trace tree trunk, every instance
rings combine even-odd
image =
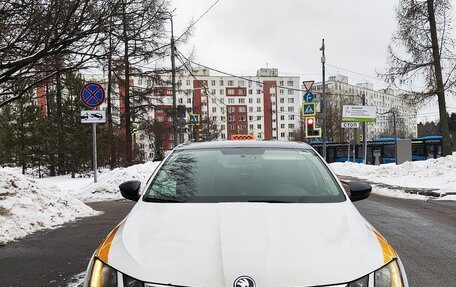
[[[451,141],[448,126],[448,115],[446,109],[444,84],[443,80],[440,53],[437,31],[436,24],[434,5],[434,0],[427,0],[428,13],[432,45],[433,60],[434,72],[435,70],[436,88],[437,88],[436,92],[438,99],[440,123],[441,134],[443,138],[443,155],[445,156],[451,154]]]
[[[123,6],[123,25],[124,47],[124,56],[125,80],[124,84],[125,90],[124,104],[125,108],[125,140],[126,166],[130,165],[132,162],[132,148],[131,129],[130,124],[131,126],[130,113],[130,98],[129,89],[130,85],[129,80],[129,45],[127,29],[128,29],[126,14],[126,5],[124,1]]]

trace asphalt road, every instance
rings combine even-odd
[[[384,235],[397,250],[407,270],[410,285],[418,287],[456,287],[456,202],[427,202],[383,197],[372,195],[369,199],[357,202],[356,205],[362,214]],[[12,243],[0,248],[0,286],[66,286],[73,275],[83,272],[92,253],[96,248],[100,240],[126,215],[133,205],[133,202],[125,201],[92,204],[92,208],[106,212],[100,216],[82,219],[58,229],[36,233],[18,242]]]

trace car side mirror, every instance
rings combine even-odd
[[[368,198],[371,192],[372,188],[369,184],[364,183],[360,182],[349,182],[348,184],[350,191],[350,198],[352,202],[362,200]]]
[[[140,196],[141,196],[140,191],[141,182],[137,180],[131,180],[123,183],[119,185],[119,188],[123,197],[130,200],[137,201],[139,200]]]

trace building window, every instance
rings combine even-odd
[[[216,85],[216,81],[215,80],[211,80],[211,86],[215,86]]]
[[[234,81],[232,80],[228,80],[227,85],[228,86],[234,86]]]
[[[252,124],[249,125],[249,130],[253,130],[254,129],[254,125]]]
[[[241,96],[245,96],[245,90],[243,89],[238,89],[238,95]]]
[[[284,90],[282,89],[280,89],[279,92],[279,94],[283,95],[284,94]]]
[[[211,94],[214,95],[216,94],[216,89],[211,89]]]
[[[280,120],[285,120],[285,116],[283,115],[281,115],[280,118]]]
[[[253,98],[249,98],[249,104],[252,104],[253,102]]]
[[[229,96],[235,95],[235,90],[233,89],[227,89],[227,95],[231,95]]]
[[[257,107],[257,112],[261,112],[261,107]]]
[[[289,132],[288,135],[289,138],[293,138],[294,136],[294,132]]]
[[[282,103],[284,103],[284,98],[280,98],[280,103],[284,104]]]
[[[173,149],[174,148],[174,144],[173,143],[169,143],[169,149]]]
[[[240,115],[239,117],[239,121],[246,121],[246,117],[244,115]]]
[[[253,121],[253,116],[249,116],[249,121]]]
[[[238,110],[239,112],[244,113],[246,112],[246,107],[239,107]]]
[[[192,100],[191,98],[187,98],[187,103],[190,104],[191,104]]]
[[[294,98],[288,98],[288,103],[292,103],[290,104],[294,103]]]
[[[190,80],[186,80],[186,85],[189,86],[191,85],[191,81]]]
[[[219,92],[220,95],[224,95],[224,89],[220,89]]]
[[[280,81],[279,84],[281,86],[285,85],[284,84],[284,81]]]
[[[220,80],[219,83],[220,86],[224,86],[224,81],[222,80]]]
[[[257,89],[257,95],[261,94],[261,90],[259,89]]]
[[[261,120],[261,116],[257,116],[257,120]]]
[[[289,89],[288,91],[288,95],[294,95],[294,91]]]
[[[245,86],[245,82],[243,80],[239,80],[238,82],[238,86],[241,87]]]
[[[234,98],[229,98],[228,101],[229,104],[234,104]]]
[[[284,112],[285,110],[283,106],[280,107],[280,112]]]
[[[261,98],[257,98],[256,102],[259,104],[261,103]]]
[[[285,133],[283,131],[281,134],[282,139],[283,138],[285,137]]]
[[[293,81],[287,81],[287,86],[293,86]]]
[[[234,122],[235,120],[235,116],[229,115],[228,118],[228,122]]]
[[[248,92],[249,95],[252,95],[253,94],[253,90],[251,89],[249,89]]]
[[[235,107],[228,107],[228,113],[234,113],[235,111]]]
[[[228,127],[229,130],[235,130],[235,125],[233,124],[229,124]]]
[[[289,120],[295,120],[295,115],[289,115]]]
[[[211,102],[212,104],[216,104],[216,98],[211,98]]]
[[[262,125],[261,124],[257,124],[257,129],[261,129],[262,127]]]
[[[249,107],[249,112],[253,112],[253,107]]]
[[[294,112],[294,107],[288,107],[288,112]]]
[[[220,98],[220,103],[224,104],[222,103],[224,103],[224,98]]]
[[[288,128],[290,129],[294,129],[294,124],[288,124]]]
[[[225,130],[225,125],[221,125],[221,130]]]
[[[179,98],[178,101],[179,104],[183,104],[183,98]]]
[[[226,138],[226,135],[223,133],[221,133],[221,138],[224,139]]]
[[[285,128],[285,124],[281,124],[280,128],[281,127],[283,130]]]
[[[216,107],[212,107],[212,112],[214,113],[218,112],[217,111]]]

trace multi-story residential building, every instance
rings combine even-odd
[[[377,106],[377,117],[375,123],[369,123],[367,129],[367,136],[368,140],[380,137],[386,134],[392,134],[394,116],[395,118],[397,127],[404,137],[417,137],[417,106],[407,99],[406,95],[397,91],[389,90],[382,90],[374,91],[372,83],[361,83],[354,85],[348,83],[348,76],[339,75],[337,76],[331,76],[326,82],[326,92],[329,99],[338,105],[349,104],[362,105],[364,95],[367,106]],[[322,82],[314,84],[314,89],[317,93],[321,93],[322,89]]]
[[[197,131],[194,133],[188,132],[180,133],[182,127],[178,127],[180,142],[198,139],[203,130],[205,124],[213,126],[218,130],[219,140],[229,140],[233,134],[252,134],[256,139],[272,140],[287,140],[293,138],[293,131],[298,127],[300,119],[300,109],[302,94],[300,90],[300,77],[279,76],[277,69],[259,69],[256,76],[233,77],[229,76],[211,76],[208,70],[203,68],[194,68],[191,73],[178,75],[176,79],[177,85],[176,98],[177,106],[184,106],[188,114],[200,114],[203,123],[195,127]],[[152,87],[153,92],[150,98],[153,107],[160,107],[151,109],[149,117],[157,121],[172,121],[172,118],[163,114],[164,107],[171,107],[173,103],[170,79],[166,78],[157,83],[147,77],[132,77],[134,88],[145,89]],[[169,130],[166,136],[165,149],[173,149],[173,134]],[[145,154],[149,157],[152,152],[149,148],[148,137],[144,137],[144,142],[138,141],[139,145],[144,147]]]

